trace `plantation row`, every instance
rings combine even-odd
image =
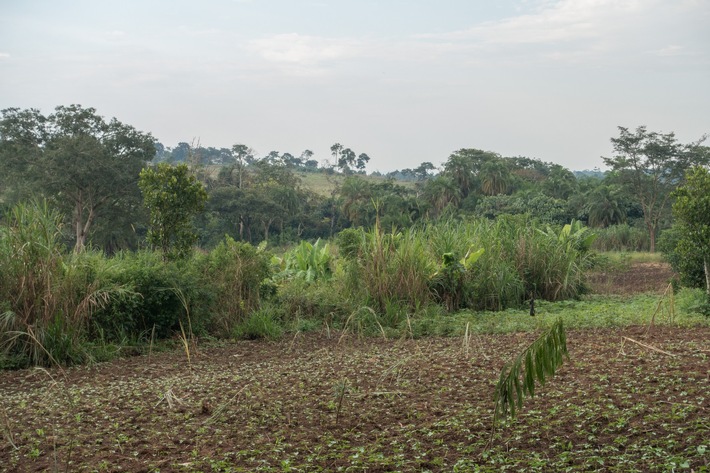
[[[77,363],[108,358],[119,351],[176,336],[186,343],[194,336],[226,338],[276,337],[285,328],[296,330],[317,326],[391,332],[400,332],[421,315],[438,316],[461,309],[498,310],[524,305],[530,298],[554,301],[578,297],[585,291],[585,273],[595,261],[590,248],[594,235],[578,222],[556,228],[541,225],[524,216],[439,223],[414,227],[401,231],[346,229],[329,242],[319,240],[313,244],[304,241],[286,252],[275,256],[265,244],[255,246],[227,237],[209,252],[195,250],[183,259],[167,260],[162,253],[147,250],[119,253],[111,257],[95,252],[68,252],[61,242],[61,216],[44,204],[17,204],[9,214],[0,230],[0,367],[16,367],[30,364]]]

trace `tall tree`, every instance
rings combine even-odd
[[[428,203],[428,217],[433,218],[437,218],[450,206],[456,208],[459,204],[461,200],[461,192],[456,183],[446,176],[439,175],[425,182],[422,193],[422,197]]]
[[[355,166],[359,173],[363,173],[365,172],[365,168],[367,164],[370,160],[370,158],[366,153],[363,153],[359,154],[356,161]]]
[[[592,227],[607,227],[611,225],[626,223],[627,214],[623,202],[619,186],[611,186],[601,185],[596,188],[585,195],[587,202],[584,209],[588,215],[588,224]]]
[[[207,197],[207,193],[202,185],[194,176],[190,175],[187,165],[183,164],[172,166],[161,162],[154,168],[146,168],[141,171],[139,185],[143,195],[145,207],[150,211],[150,225],[148,235],[148,241],[153,245],[161,249],[164,258],[183,257],[187,255],[191,247],[197,240],[197,236],[194,230],[193,221],[194,216],[203,210]]]
[[[620,182],[628,187],[642,209],[644,222],[650,238],[650,251],[654,253],[656,237],[661,219],[667,211],[671,192],[682,182],[685,171],[695,164],[706,164],[707,154],[696,152],[704,138],[690,145],[681,145],[676,139],[674,133],[663,134],[647,131],[646,126],[639,126],[634,133],[627,128],[619,127],[619,137],[611,139],[615,153],[611,158],[603,158],[604,162],[617,174]]]
[[[339,165],[341,151],[343,150],[343,146],[339,143],[334,143],[330,148],[331,154],[333,157],[333,161],[330,167],[335,167]]]
[[[434,165],[430,162],[422,162],[418,167],[413,170],[414,174],[418,180],[425,180],[430,177],[429,172],[436,169]]]
[[[555,164],[551,166],[549,174],[547,178],[542,185],[543,192],[549,196],[554,198],[567,200],[571,196],[578,190],[578,184],[575,175],[569,170],[560,165]]]
[[[354,151],[349,148],[345,148],[340,151],[340,157],[337,163],[338,167],[346,174],[350,174],[352,172],[351,170],[355,163],[356,159],[356,155]]]
[[[119,121],[114,118],[107,122],[92,108],[83,108],[79,105],[58,106],[52,115],[44,117],[36,110],[23,111],[18,109],[3,110],[0,125],[0,158],[18,173],[17,178],[21,181],[32,182],[48,196],[52,198],[65,213],[70,216],[75,239],[75,251],[84,249],[96,219],[115,218],[117,212],[130,212],[140,197],[137,183],[140,170],[155,156],[156,150],[153,137]]]

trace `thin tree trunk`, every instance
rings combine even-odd
[[[709,298],[710,298],[710,258],[705,256],[704,261],[704,268],[706,283],[706,292]]]
[[[647,223],[647,229],[649,233],[650,251],[651,253],[655,253],[655,225],[651,224],[652,223]]]
[[[75,233],[75,238],[76,238],[74,250],[78,253],[83,249],[84,241],[82,235],[82,231],[83,227],[82,223],[83,217],[83,207],[81,197],[80,195],[79,198],[75,203],[75,215],[74,219]]]

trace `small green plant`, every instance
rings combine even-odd
[[[336,414],[335,426],[339,425],[339,420],[341,415],[343,403],[345,396],[349,393],[350,389],[347,378],[343,378],[342,380],[336,383],[333,387],[333,399],[332,403]]]
[[[257,339],[269,339],[273,340],[281,337],[283,330],[279,321],[276,316],[274,309],[271,307],[264,307],[254,312],[236,326],[233,333],[235,338],[248,339],[252,340]]]

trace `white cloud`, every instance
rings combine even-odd
[[[354,56],[360,54],[362,47],[359,41],[347,39],[337,39],[303,35],[293,33],[289,34],[281,34],[266,38],[258,39],[249,41],[247,49],[259,55],[268,61],[279,63],[296,64],[311,66]]]
[[[702,18],[708,16],[708,4],[692,1],[675,3],[656,0],[555,0],[543,2],[519,15],[495,21],[478,24],[466,29],[437,35],[424,35],[419,37],[425,41],[438,42],[450,50],[468,51],[473,57],[477,55],[493,62],[523,60],[527,62],[536,61],[570,63],[586,62],[594,65],[634,61],[638,55],[645,54],[650,50],[657,51],[656,56],[688,54],[688,49],[707,49],[706,45],[697,45],[698,38],[705,27]]]
[[[686,48],[682,46],[676,45],[669,45],[655,51],[655,54],[659,56],[671,57],[672,56],[696,56],[701,53],[690,51]]]
[[[633,0],[620,1],[616,0],[563,0],[546,4],[535,12],[488,23],[473,28],[463,33],[491,43],[505,44],[554,43],[601,37],[610,31],[629,27],[635,15],[644,9],[654,6],[652,1],[641,2]]]
[[[9,53],[1,52],[0,53],[0,59],[10,58],[10,54]]]

